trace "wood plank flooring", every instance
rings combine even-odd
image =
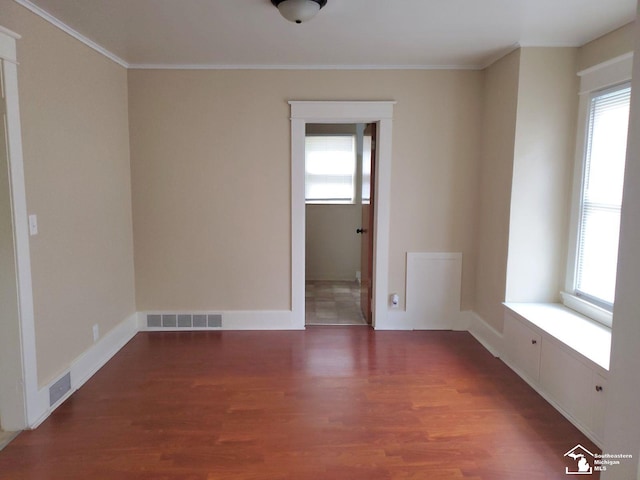
[[[22,433],[0,453],[0,479],[25,479],[308,480],[414,480],[421,479],[526,480],[566,478],[564,453],[579,443],[594,452],[599,450],[500,361],[489,354],[466,332],[378,332],[362,327],[310,327],[304,332],[229,332],[139,333],[132,341],[35,431]]]
[[[13,432],[0,430],[0,451],[11,441],[17,436],[18,432]]]

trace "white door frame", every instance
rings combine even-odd
[[[374,230],[372,324],[374,328],[379,328],[387,324],[388,307],[389,217],[392,146],[392,130],[394,101],[290,101],[291,109],[291,153],[292,157],[291,170],[291,246],[292,250],[291,271],[291,304],[294,328],[305,329],[305,132],[307,123],[377,123],[378,127],[376,148]]]
[[[16,42],[20,36],[0,26],[0,57],[3,67],[7,114],[7,139],[12,208],[17,277],[21,357],[16,363],[21,364],[21,371],[11,372],[12,380],[16,382],[10,392],[10,399],[3,406],[3,425],[5,429],[19,430],[36,425],[39,417],[38,398],[38,388],[33,300],[26,193],[24,175],[21,126],[18,98],[18,88]]]

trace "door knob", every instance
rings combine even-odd
[[[358,228],[356,231],[357,234],[367,233],[367,229]]]

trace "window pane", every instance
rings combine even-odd
[[[306,202],[325,203],[350,203],[354,202],[356,157],[355,142],[355,136],[347,135],[340,136],[306,136],[306,162],[305,166],[306,186]]]
[[[372,137],[368,135],[363,136],[362,177],[362,185],[361,192],[363,204],[369,204],[371,199],[371,163]]]
[[[585,199],[590,202],[613,205],[621,205],[627,142],[629,111],[630,88],[625,89],[605,94],[593,98],[591,106],[591,125],[589,131],[587,155],[588,161],[585,178]]]
[[[620,211],[594,208],[586,208],[583,219],[578,276],[577,291],[612,305],[614,301],[618,250],[618,234],[620,226]]]
[[[581,217],[579,233],[576,279],[576,294],[588,297],[598,304],[610,308],[614,301],[620,221],[627,139],[630,98],[630,87],[624,86],[595,95],[591,101],[587,139],[581,207]]]

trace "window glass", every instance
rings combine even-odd
[[[611,311],[614,301],[622,196],[626,153],[630,98],[630,87],[625,85],[597,93],[592,97],[589,108],[589,118],[580,209],[580,218],[575,280],[575,294]]]
[[[305,190],[306,190],[306,203],[353,203],[355,198],[356,146],[356,140],[354,135],[306,136]]]

